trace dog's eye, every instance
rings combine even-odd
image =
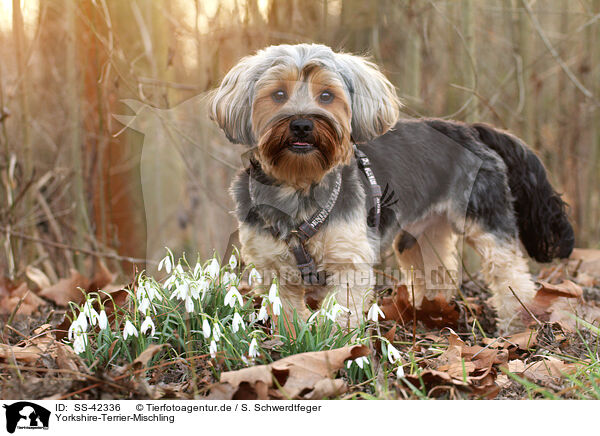
[[[276,91],[271,95],[273,100],[277,103],[283,103],[287,99],[287,95],[285,91],[281,90],[277,90],[279,91]]]
[[[319,101],[322,103],[327,104],[332,102],[334,98],[334,94],[329,91],[323,91],[319,96]]]

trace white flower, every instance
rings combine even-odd
[[[81,311],[76,321],[81,328],[81,329],[83,332],[87,331],[88,327],[87,317],[85,313],[86,312]]]
[[[249,286],[252,286],[252,283],[255,282],[259,284],[263,283],[262,282],[262,278],[259,272],[254,268],[253,267],[249,274],[248,281]]]
[[[172,268],[172,264],[171,260],[170,255],[167,255],[160,261],[158,267],[158,271],[161,271],[163,266],[164,265],[166,273],[170,275]]]
[[[97,324],[98,322],[98,318],[99,316],[97,312],[93,307],[91,300],[87,300],[84,305],[82,309],[83,312],[89,320],[92,326]]]
[[[132,324],[130,320],[126,320],[126,322],[123,331],[123,337],[125,340],[130,336],[134,336],[138,337],[138,332],[134,325]]]
[[[202,277],[194,284],[193,288],[192,293],[193,298],[197,299],[200,297],[201,301],[203,300],[207,290],[209,289],[209,282],[203,277]],[[201,291],[202,295],[200,296],[199,294]]]
[[[279,297],[275,297],[273,301],[272,300],[273,313],[275,316],[279,316],[281,312],[282,304],[282,303]]]
[[[185,300],[190,292],[189,285],[187,281],[180,281],[180,282],[171,296],[171,299],[175,297],[176,297],[180,300]]]
[[[155,325],[150,317],[151,316],[146,316],[146,317],[140,328],[140,331],[145,334],[149,328],[151,332],[150,336],[154,336],[155,332]]]
[[[232,254],[229,260],[229,265],[232,270],[236,268],[237,264],[237,259],[234,254]]]
[[[79,319],[81,318],[81,314],[80,312],[80,316],[72,322],[69,328],[68,333],[68,339],[73,341],[73,337],[77,335],[77,334],[84,333],[87,329],[87,320],[86,323],[85,328],[80,324]],[[85,320],[85,315],[83,319]]]
[[[213,339],[218,342],[220,340],[221,334],[220,328],[218,324],[216,323],[214,323],[212,329]]]
[[[369,361],[367,357],[363,356],[353,360],[349,360],[347,363],[347,368],[351,368],[350,367],[354,362],[362,370],[364,366],[368,366],[369,365]]]
[[[185,308],[188,313],[189,313],[193,312],[195,308],[194,305],[193,298],[192,300],[191,296],[188,296],[185,300]]]
[[[233,333],[237,333],[241,326],[241,329],[245,330],[245,324],[242,318],[237,311],[234,314],[232,322],[232,329]]]
[[[256,338],[253,338],[251,341],[249,348],[249,356],[252,358],[254,358],[258,356],[259,355],[258,350],[258,346]]]
[[[261,307],[258,314],[257,320],[263,322],[268,320],[269,316],[266,308],[268,303],[266,299],[263,298],[262,302]]]
[[[387,346],[387,357],[389,362],[393,364],[394,363],[399,359],[401,358],[400,352],[390,343],[388,341]]]
[[[211,333],[211,328],[209,323],[207,319],[205,318],[203,321],[203,334],[206,339],[207,339],[210,337]]]
[[[103,330],[108,328],[109,326],[108,319],[105,310],[101,310],[101,311],[99,315],[98,322],[99,327]]]
[[[158,298],[159,299],[161,298],[160,294],[156,288],[152,284],[148,283],[144,283],[138,285],[136,292],[136,296],[138,300],[147,299],[151,301]]]
[[[311,324],[315,321],[319,315],[322,315],[322,311],[320,309],[316,311],[309,317],[309,318],[307,322],[309,324]]]
[[[385,315],[384,314],[376,302],[371,307],[368,312],[367,318],[375,322],[378,322],[379,318],[380,317],[384,319],[385,319]]]
[[[80,354],[84,352],[85,352],[86,347],[87,343],[87,333],[83,332],[80,332],[76,333],[75,339],[73,343],[73,348],[75,352],[75,353]]]
[[[212,358],[215,358],[217,351],[217,343],[213,340],[212,340],[209,347],[209,351]]]
[[[325,313],[326,317],[330,319],[331,321],[335,322],[337,318],[340,314],[344,312],[349,313],[350,311],[349,309],[336,303],[337,304],[334,304],[330,311],[329,311]]]
[[[205,270],[206,275],[212,280],[216,279],[219,273],[220,268],[219,264],[215,258],[213,258]]]
[[[226,295],[224,300],[224,304],[229,306],[233,308],[236,302],[236,298],[240,306],[243,306],[243,302],[242,297],[238,290],[235,286],[232,286]]]
[[[405,376],[405,375],[402,364],[397,368],[396,372],[396,376],[397,378],[401,378]]]
[[[200,263],[198,262],[197,262],[194,269],[193,274],[194,277],[197,278],[198,278],[201,273],[202,275],[202,267]]]
[[[270,286],[268,297],[270,302],[273,303],[274,303],[275,299],[278,298],[278,288],[276,284],[274,283]]]
[[[151,302],[149,298],[143,297],[138,302],[138,309],[142,314],[146,314],[147,310],[150,308],[151,304]]]

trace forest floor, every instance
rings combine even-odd
[[[536,279],[539,286],[534,307],[522,308],[532,321],[529,327],[509,336],[499,336],[488,293],[476,277],[465,282],[456,301],[428,300],[417,310],[410,305],[409,289],[400,285],[379,291],[377,301],[382,314],[361,326],[358,332],[348,332],[325,315],[308,325],[295,320],[286,324],[273,305],[276,296],[251,297],[246,285],[239,283],[240,303],[237,307],[227,271],[235,269],[222,265],[214,287],[208,290],[211,297],[186,300],[182,288],[187,282],[173,271],[174,291],[150,317],[158,333],[145,334],[139,309],[144,297],[139,290],[151,288],[139,279],[127,288],[113,284],[114,276],[101,265],[90,279],[78,273],[51,286],[37,271],[30,271],[27,281],[17,284],[5,280],[0,283],[1,334],[0,353],[0,399],[354,399],[600,399],[600,251],[580,249],[570,261],[543,268]],[[74,301],[84,308],[86,290],[95,315],[102,310],[109,316],[106,330],[91,320],[78,350],[76,328],[69,333],[72,319],[80,320]],[[129,319],[136,331],[129,339],[121,333]],[[194,314],[184,317],[186,302],[191,302]],[[103,289],[109,298],[100,298],[97,289]]]

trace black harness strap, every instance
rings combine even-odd
[[[381,201],[382,191],[380,185],[379,185],[371,168],[370,161],[364,152],[358,149],[355,144],[354,151],[358,166],[366,177],[369,183],[371,200],[373,205],[372,223],[371,227],[375,227],[375,230],[379,229],[381,210]]]
[[[325,271],[318,272],[314,260],[306,248],[306,244],[311,237],[315,235],[327,219],[334,207],[341,190],[342,179],[340,171],[337,175],[333,189],[325,206],[316,211],[309,219],[304,221],[283,240],[288,246],[293,254],[301,274],[302,280],[305,285],[324,285],[326,281],[326,275]],[[354,145],[354,149],[355,155],[359,169],[364,173],[369,183],[370,190],[369,192],[373,206],[373,227],[377,230],[379,227],[381,208],[381,200],[382,192],[372,171],[368,157]],[[267,228],[276,239],[281,239],[279,232],[272,226]],[[294,235],[297,240],[296,245],[290,241]]]

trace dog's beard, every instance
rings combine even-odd
[[[329,121],[320,117],[311,117],[314,127],[309,139],[301,139],[314,145],[314,149],[304,153],[297,153],[289,149],[294,141],[301,141],[291,136],[289,129],[290,118],[286,118],[276,121],[260,138],[258,148],[260,161],[265,172],[277,180],[288,184],[296,188],[304,189],[315,183],[319,183],[326,174],[340,163],[348,163],[351,156],[351,151],[349,135],[343,132],[339,134]]]

